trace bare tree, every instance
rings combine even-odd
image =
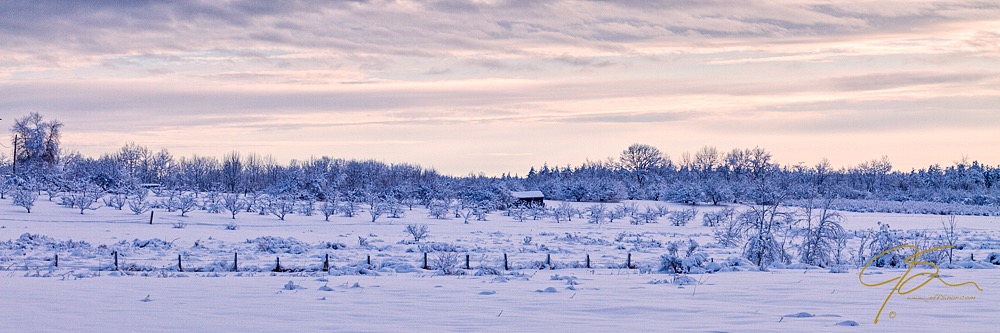
[[[369,214],[371,218],[371,223],[375,223],[379,217],[386,213],[389,209],[388,204],[383,200],[376,200],[378,201],[372,204],[369,209]]]
[[[956,244],[958,240],[958,235],[956,231],[957,224],[955,215],[949,215],[947,222],[942,221],[942,227],[944,234],[945,245],[949,246],[948,251],[948,255],[949,263],[952,263],[953,259],[953,252]]]
[[[296,207],[294,198],[287,195],[283,195],[276,198],[272,198],[268,206],[268,211],[272,214],[279,218],[279,220],[284,221],[287,214],[294,212]]]
[[[423,239],[429,236],[429,227],[425,224],[408,224],[404,230],[406,232],[410,234],[413,238],[415,242],[419,242]]]
[[[324,216],[324,221],[329,221],[329,217],[337,213],[341,209],[337,201],[338,195],[329,193],[324,196],[324,200],[320,205],[319,210]]]
[[[606,218],[607,212],[607,207],[603,204],[596,204],[588,207],[583,210],[586,212],[587,216],[588,223],[595,224],[599,224],[603,222]]]
[[[187,216],[185,214],[198,208],[198,203],[197,199],[193,193],[185,193],[178,196],[177,202],[178,204],[176,208],[181,212],[181,216]]]
[[[136,215],[142,214],[149,210],[149,204],[142,198],[138,197],[128,198],[127,202],[131,211]]]
[[[667,165],[667,158],[655,147],[648,145],[636,143],[630,146],[621,153],[620,160],[622,168],[631,173],[632,173],[640,187],[644,187],[644,182],[649,172],[656,168]]]
[[[832,198],[826,198],[817,215],[813,212],[814,208],[810,206],[804,207],[806,227],[802,230],[804,238],[799,250],[801,262],[822,267],[826,267],[837,262],[835,255],[838,245],[838,240],[847,237],[845,230],[841,225],[844,217],[831,209]]]
[[[223,208],[230,212],[232,219],[236,219],[237,214],[245,210],[248,204],[246,200],[242,199],[239,194],[235,193],[226,193],[222,195],[222,204]]]

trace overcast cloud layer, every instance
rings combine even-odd
[[[991,164],[1000,164],[1000,5],[992,1],[848,1],[772,1],[743,5],[710,1],[479,1],[396,2],[388,1],[177,1],[0,1],[0,110],[4,128],[15,117],[34,111],[66,123],[65,146],[91,156],[113,151],[129,141],[181,155],[219,155],[232,150],[272,154],[280,160],[323,155],[418,163],[451,174],[510,172],[524,174],[529,166],[545,163],[564,165],[614,156],[632,142],[653,144],[673,156],[710,144],[722,149],[761,146],[771,150],[782,163],[815,163],[826,156],[836,165],[851,165],[887,154],[899,170],[951,162],[965,156]]]

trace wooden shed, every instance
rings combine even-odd
[[[540,191],[534,190],[536,191],[511,191],[511,196],[515,199],[514,206],[535,206],[544,207],[544,194]]]

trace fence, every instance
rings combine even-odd
[[[361,270],[374,271],[397,268],[405,272],[408,268],[426,270],[454,269],[504,271],[528,269],[561,269],[574,268],[597,269],[630,269],[658,267],[659,259],[646,258],[641,262],[633,260],[631,251],[622,258],[607,256],[593,260],[590,254],[581,255],[540,253],[476,253],[437,252],[403,256],[382,254],[373,258],[370,254],[360,257],[332,256],[328,253],[318,254],[297,254],[244,253],[234,252],[230,255],[209,258],[213,255],[186,255],[182,254],[148,257],[132,256],[113,251],[107,254],[79,257],[56,253],[49,257],[29,256],[17,259],[8,257],[0,258],[0,271],[82,270],[97,271],[125,271],[140,272],[163,271],[186,272],[325,272],[332,270]]]

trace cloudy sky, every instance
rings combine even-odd
[[[176,155],[220,155],[232,150],[274,155],[279,161],[325,156],[417,163],[450,174],[515,172],[523,175],[530,166],[575,164],[615,156],[631,143],[653,144],[674,158],[709,144],[723,150],[761,146],[771,151],[779,162],[814,164],[826,156],[836,166],[852,165],[887,155],[898,170],[952,162],[964,157],[1000,165],[1000,5],[994,1],[769,1],[749,4],[711,1],[329,1],[0,1],[0,126],[9,127],[12,119],[32,111],[65,122],[64,146],[95,157],[131,141],[155,149],[166,148]]]

